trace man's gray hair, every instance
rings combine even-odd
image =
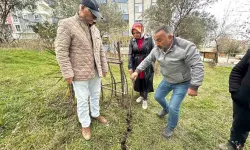
[[[171,33],[172,33],[172,31],[170,27],[165,25],[164,25],[162,26],[161,26],[154,31],[154,34],[159,33],[157,32],[164,31],[166,34]]]
[[[80,13],[82,6],[85,6],[81,4],[80,4],[78,10]]]
[[[87,7],[85,5],[81,4],[79,4],[78,11],[80,13],[82,9],[82,5],[83,6]]]

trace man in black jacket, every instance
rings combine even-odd
[[[248,50],[246,54],[242,59],[232,70],[229,80],[229,91],[230,91],[233,102],[233,121],[231,129],[230,140],[229,138],[228,143],[219,145],[220,150],[242,150],[243,148],[249,133],[250,129],[250,50]]]

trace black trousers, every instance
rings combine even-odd
[[[148,94],[148,87],[146,87],[146,85],[145,81],[146,83],[145,79],[139,79],[139,80],[138,84],[140,85],[138,85],[140,93],[140,96],[144,98],[144,100],[147,100]]]
[[[249,133],[250,129],[250,109],[244,108],[240,105],[233,101],[233,121],[231,129],[230,139],[229,142],[234,145],[236,145],[236,146],[240,144],[240,145],[244,146],[244,142],[245,143]]]

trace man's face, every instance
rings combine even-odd
[[[166,33],[162,30],[158,32],[154,35],[154,39],[157,46],[158,47],[162,49],[167,49],[171,46],[172,40],[172,35],[168,33]]]
[[[91,25],[96,21],[96,17],[92,14],[89,8],[85,6],[82,6],[81,9],[79,16],[83,18],[87,23]]]

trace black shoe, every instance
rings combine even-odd
[[[233,147],[230,143],[224,143],[219,145],[219,150],[237,150],[237,149]]]
[[[160,118],[162,118],[168,114],[168,112],[166,112],[163,108],[163,110],[157,113],[157,116]]]
[[[162,134],[165,138],[169,138],[173,135],[174,131],[174,128],[172,128],[168,126],[164,129],[164,130]]]
[[[219,150],[243,150],[244,145],[243,147],[242,145],[237,143],[236,145],[233,141],[232,141],[222,144],[219,145]]]

